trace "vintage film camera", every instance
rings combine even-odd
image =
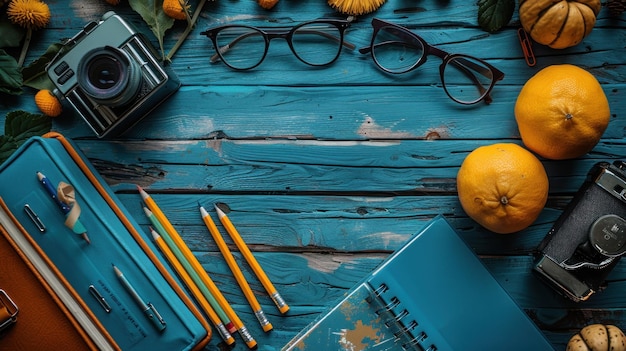
[[[605,279],[626,251],[626,161],[616,161],[612,163],[602,162],[595,164],[589,172],[586,180],[538,247],[538,256],[533,270],[550,285],[562,294],[576,302],[586,300],[594,293],[606,287]]]
[[[48,75],[56,87],[53,92],[61,100],[65,99],[81,116],[99,137],[120,135],[141,119],[180,87],[180,82],[172,70],[160,64],[156,51],[150,42],[114,12],[107,12],[100,22],[90,22],[81,31],[68,41],[60,52],[46,68]]]

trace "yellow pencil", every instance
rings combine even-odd
[[[203,220],[210,232],[223,256],[251,307],[260,324],[266,333],[274,328],[267,318],[261,307],[261,306],[236,262],[232,253],[229,249],[227,245],[209,214],[201,204],[199,208]]]
[[[230,220],[222,210],[215,204],[215,209],[222,224],[231,237],[242,254],[278,308],[281,313],[286,313],[289,309],[289,307],[277,291],[251,252]]]
[[[159,234],[152,228],[150,228],[151,233],[156,244],[182,280],[192,293],[211,321],[214,324],[223,340],[229,345],[233,344],[235,341],[231,334],[227,330],[217,314],[207,301],[182,265],[176,258],[174,254]]]
[[[236,314],[233,309],[224,297],[215,284],[211,279],[175,229],[151,197],[137,184],[137,188],[145,204],[152,212],[175,243],[192,266],[201,279],[227,315],[234,326],[234,329],[226,325],[227,329],[232,333],[237,330],[247,346],[252,349],[257,347],[257,343],[248,330]]]
[[[159,235],[164,242],[192,280],[214,311],[223,323],[226,329],[234,333],[236,329],[234,325],[220,304],[203,281],[192,265],[174,241],[171,236],[164,228],[153,213],[148,208],[144,206],[144,211],[146,215],[150,220],[155,229],[155,233],[159,234]]]

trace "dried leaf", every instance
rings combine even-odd
[[[477,4],[478,6],[478,25],[484,30],[490,32],[496,32],[508,24],[512,17],[515,9],[515,0],[479,0]]]

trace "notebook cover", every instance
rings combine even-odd
[[[155,255],[152,243],[145,241],[137,229],[137,225],[124,208],[116,203],[113,193],[80,153],[66,138],[54,133],[45,138],[35,137],[30,139],[0,167],[0,181],[6,184],[14,183],[14,179],[20,179],[20,186],[6,187],[0,193],[7,205],[44,253],[74,288],[123,350],[143,350],[156,349],[179,350],[200,349],[207,344],[211,336],[210,327],[178,283]],[[76,198],[81,208],[80,220],[87,229],[91,244],[87,244],[82,238],[64,225],[65,217],[43,188],[36,175],[38,171],[43,172],[55,185],[61,181],[71,184],[75,188]],[[112,268],[112,264],[116,265],[133,284],[143,298],[154,305],[167,324],[164,332],[159,332],[143,313],[128,292],[123,289]],[[39,233],[35,224],[22,209],[26,203],[33,209],[47,228],[46,233]],[[107,313],[88,290],[89,285],[94,285],[113,308],[113,312]]]
[[[18,307],[15,323],[0,333],[0,350],[23,351],[37,350],[50,351],[62,349],[68,351],[98,350],[96,346],[86,334],[71,313],[58,298],[54,292],[15,244],[4,227],[0,224],[0,256],[2,260],[0,266],[0,286]]]
[[[283,348],[283,350],[335,350],[339,351],[382,350],[401,350],[412,343],[418,345],[406,350],[462,350],[553,351],[554,349],[540,330],[499,284],[471,249],[454,230],[442,216],[438,216],[389,257],[362,282],[355,287],[340,303],[306,328]],[[409,329],[411,334],[403,332],[403,328]]]

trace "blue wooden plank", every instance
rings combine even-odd
[[[416,139],[506,139],[519,137],[514,115],[515,102],[521,88],[517,86],[496,86],[493,96],[494,102],[490,105],[479,104],[469,107],[460,106],[447,97],[441,87],[431,86],[387,86],[383,87],[369,86],[339,87],[247,87],[237,86],[183,87],[162,105],[128,132],[123,139],[209,139],[213,138],[262,139],[383,140]],[[603,137],[607,139],[623,138],[626,104],[620,93],[625,90],[625,85],[605,85],[605,90],[612,112],[611,122]],[[93,132],[66,106],[67,113],[53,120],[53,128],[59,132],[81,138],[93,138]],[[20,108],[34,112],[38,110],[29,96],[14,99],[13,105],[20,103]],[[12,108],[8,105],[2,117]]]

